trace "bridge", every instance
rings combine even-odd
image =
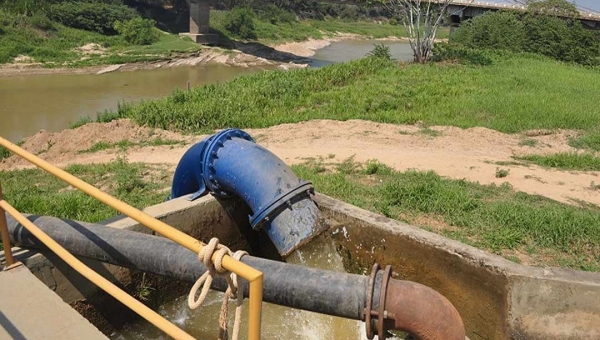
[[[493,11],[508,10],[525,12],[527,9],[527,5],[521,0],[514,0],[509,3],[488,2],[468,0],[454,0],[448,8],[448,12],[451,16],[452,24],[460,24],[461,20],[466,20],[483,14],[489,11]],[[578,18],[582,23],[587,28],[600,30],[600,12],[583,7],[579,7],[580,16]]]
[[[513,0],[509,3],[486,2],[473,0],[454,0],[448,8],[448,12],[451,16],[451,20],[454,25],[458,25],[462,21],[481,15],[489,11],[509,10],[525,12],[527,7],[523,0]],[[211,33],[209,28],[210,6],[209,0],[190,0],[190,11],[189,32],[180,34],[190,37],[195,43],[208,44],[214,44],[218,42],[218,35]],[[583,7],[579,7],[580,13],[579,19],[585,27],[600,30],[600,12]],[[319,0],[325,2],[341,4],[362,5],[367,3],[363,0]],[[430,0],[430,2],[439,3],[443,3],[443,0]]]

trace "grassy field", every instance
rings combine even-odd
[[[316,119],[365,119],[379,122],[409,124],[420,122],[426,125],[451,125],[465,128],[481,126],[508,133],[515,133],[533,129],[577,129],[582,131],[581,137],[571,142],[584,147],[595,147],[600,138],[600,93],[596,89],[600,87],[600,71],[533,56],[508,55],[496,58],[491,66],[477,66],[453,64],[399,64],[380,59],[368,58],[344,64],[338,64],[315,70],[311,69],[263,72],[239,77],[227,83],[197,87],[188,92],[177,90],[166,98],[129,105],[121,105],[118,111],[108,113],[98,119],[126,117],[150,126],[189,132],[208,132],[225,127],[257,128]]]
[[[409,171],[405,172],[396,172],[374,161],[365,165],[355,164],[351,159],[335,166],[327,166],[318,160],[292,168],[302,178],[313,181],[317,189],[321,192],[349,203],[395,219],[402,220],[425,229],[500,255],[519,263],[523,262],[539,266],[559,266],[591,271],[600,271],[600,210],[592,207],[583,208],[562,204],[552,200],[515,191],[507,184],[499,186],[487,186],[460,180],[445,179],[432,172]]]
[[[117,215],[116,211],[68,185],[62,181],[40,170],[32,169],[28,170],[0,171],[0,180],[6,200],[23,213],[38,214],[90,222],[97,222]],[[128,163],[126,159],[120,158],[112,163],[85,165],[72,165],[65,169],[68,172],[138,208],[143,208],[164,201],[169,194],[171,174],[162,167],[137,163]]]

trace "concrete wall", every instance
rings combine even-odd
[[[395,277],[415,281],[430,286],[446,296],[457,308],[464,320],[468,336],[471,340],[530,339],[535,340],[600,339],[600,274],[564,269],[531,267],[517,264],[442,236],[375,214],[323,195],[317,195],[316,200],[323,214],[334,225],[328,232],[338,245],[347,268],[356,271],[368,268],[375,262],[392,265]]]

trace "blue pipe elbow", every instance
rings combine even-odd
[[[218,197],[240,197],[251,209],[253,214],[250,218],[250,224],[253,229],[264,229],[281,255],[286,257],[298,247],[319,233],[318,218],[318,209],[310,196],[315,190],[310,182],[300,180],[283,161],[266,149],[255,143],[251,136],[245,132],[237,129],[227,129],[207,138],[191,147],[183,156],[175,172],[171,193],[172,199],[193,193],[192,200],[210,193]]]

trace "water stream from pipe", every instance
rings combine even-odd
[[[262,329],[262,340],[279,340],[283,339],[296,340],[366,340],[363,322],[341,318],[279,306],[263,302]],[[218,319],[223,293],[211,291],[202,307],[196,310],[190,310],[187,305],[187,296],[180,297],[158,308],[159,313],[198,339],[216,339],[218,332]],[[344,272],[342,260],[335,248],[333,241],[325,237],[318,237],[293,253],[287,258],[287,262],[316,268]],[[140,322],[128,325],[110,338],[116,340],[151,339],[160,340],[169,338],[146,322]],[[244,308],[244,316],[239,339],[247,339],[247,299]],[[233,301],[230,305],[230,317],[233,313],[234,306]]]

